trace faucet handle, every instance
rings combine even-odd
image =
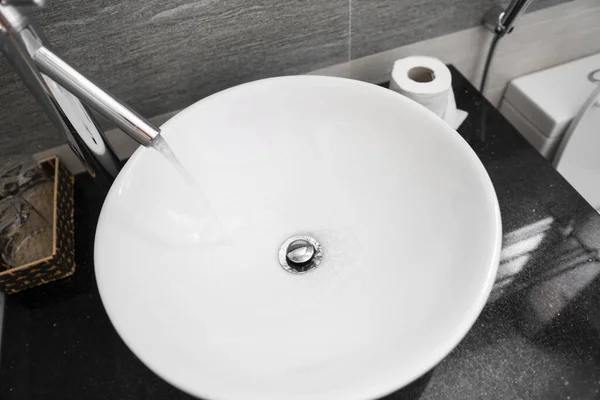
[[[41,8],[45,6],[46,0],[0,0],[0,4],[2,5],[6,5],[20,7],[32,7]]]

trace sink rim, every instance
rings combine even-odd
[[[493,286],[499,262],[502,237],[502,229],[500,211],[497,197],[490,178],[478,157],[464,139],[456,132],[439,119],[439,123],[451,135],[466,157],[469,157],[482,184],[487,197],[493,200],[494,213],[493,218],[496,228],[494,249],[491,259],[491,265],[487,266],[487,274],[484,285],[479,290],[479,296],[468,311],[468,316],[463,319],[453,335],[443,345],[435,346],[438,351],[430,354],[426,363],[429,367],[425,369],[415,369],[413,374],[402,379],[391,379],[381,383],[375,388],[369,388],[363,393],[354,392],[350,393],[344,393],[345,398],[352,399],[378,398],[394,392],[414,381],[435,366],[453,350],[469,331],[482,311],[485,305]],[[101,299],[111,322],[121,338],[131,350],[146,366],[163,379],[184,391],[191,394],[205,398],[216,399],[220,398],[208,393],[199,393],[196,388],[188,387],[175,377],[169,376],[165,369],[155,368],[144,356],[143,352],[138,349],[133,339],[128,337],[111,315],[115,315],[105,297],[109,288],[102,289],[100,283],[98,285]],[[217,93],[189,106],[163,125],[168,133],[169,122],[190,112],[198,104],[218,96],[270,80],[316,79],[339,80],[348,81],[352,84],[365,86],[379,90],[397,98],[399,102],[403,102],[423,112],[431,112],[411,101],[386,89],[372,84],[344,78],[330,77],[311,76],[292,76],[269,78],[240,85]],[[154,151],[140,146],[133,155],[115,181],[106,198],[98,224],[97,233],[101,231],[106,219],[105,207],[111,197],[111,193],[118,188],[127,175],[131,174],[135,164],[143,155],[147,151]],[[313,395],[311,399],[329,399],[330,393],[324,393],[320,395]],[[99,235],[95,237],[97,243]],[[96,251],[94,255],[96,261]]]

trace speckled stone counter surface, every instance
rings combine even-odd
[[[487,169],[496,189],[502,214],[504,239],[498,276],[488,304],[471,330],[459,346],[436,367],[414,383],[385,399],[600,399],[600,216],[580,196],[478,93],[457,71],[452,69],[458,107],[467,110],[470,116],[458,130],[471,144]],[[0,360],[0,400],[89,399],[192,399],[153,374],[127,349],[112,327],[100,301],[93,273],[92,256],[95,226],[106,190],[84,175],[76,181],[76,274],[68,279],[7,297]],[[478,140],[483,126],[486,136],[485,143]]]

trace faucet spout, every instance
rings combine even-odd
[[[86,104],[106,118],[143,146],[149,146],[154,138],[159,135],[160,130],[155,126],[96,85],[73,68],[47,48],[42,46],[33,53],[33,60],[42,73],[46,75],[80,99]]]
[[[64,135],[73,152],[78,156],[90,174],[100,177],[106,181],[111,181],[118,173],[121,167],[120,162],[102,130],[89,111],[88,107],[92,108],[105,117],[142,145],[149,146],[159,134],[159,129],[94,84],[49,50],[49,42],[30,14],[30,9],[43,5],[44,0],[0,0],[0,49],[4,54],[38,101],[50,119]]]

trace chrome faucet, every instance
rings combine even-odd
[[[44,0],[0,0],[0,49],[5,55],[56,126],[64,133],[70,146],[92,175],[112,180],[118,173],[121,167],[120,162],[100,126],[94,119],[87,107],[94,109],[142,145],[149,146],[160,133],[159,129],[94,84],[49,50],[48,40],[30,15],[32,8],[43,6]]]
[[[533,0],[511,0],[511,1],[505,10],[501,5],[497,4],[487,11],[484,17],[483,23],[486,28],[500,37],[512,32],[517,18],[528,8],[532,1]]]

